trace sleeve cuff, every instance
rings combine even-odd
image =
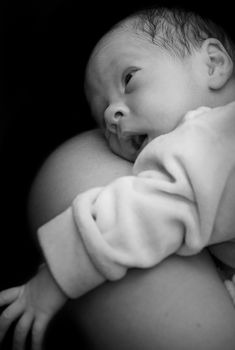
[[[70,206],[68,209],[38,229],[38,234],[39,242],[48,265],[55,279],[65,294],[71,298],[76,298],[82,295],[104,282],[104,277],[98,272],[88,256],[79,232],[76,227],[73,217],[72,209]]]

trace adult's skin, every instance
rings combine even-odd
[[[106,283],[78,300],[69,303],[69,310],[72,314],[77,327],[82,327],[89,340],[92,349],[122,350],[127,349],[182,350],[187,349],[194,350],[235,350],[235,310],[211,259],[208,253],[205,251],[196,256],[187,257],[172,256],[154,268],[146,270],[131,269],[123,280],[113,283]],[[33,233],[41,225],[68,207],[75,196],[79,193],[91,187],[105,185],[117,177],[130,174],[132,167],[130,163],[116,156],[109,151],[99,131],[91,131],[70,140],[57,149],[47,160],[38,175],[32,188],[29,203],[29,216]]]

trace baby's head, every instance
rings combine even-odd
[[[92,113],[104,131],[111,149],[116,153],[125,158],[133,161],[145,144],[155,137],[169,132],[178,126],[187,111],[203,106],[215,107],[235,100],[235,81],[233,69],[233,62],[235,55],[235,48],[233,43],[222,29],[210,20],[206,20],[196,14],[177,9],[158,8],[139,12],[125,19],[113,27],[98,43],[94,49],[87,66],[85,87],[88,100],[90,104]]]

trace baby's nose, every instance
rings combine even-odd
[[[121,117],[122,118],[123,118],[127,112],[126,112],[125,108],[124,108],[120,106],[110,106],[105,110],[104,115],[104,117],[107,129],[111,132],[113,133],[117,133],[117,127]]]

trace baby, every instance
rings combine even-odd
[[[194,14],[181,10],[160,8],[136,13],[116,25],[97,44],[88,62],[85,87],[92,113],[105,133],[108,143],[113,152],[135,163],[132,176],[120,178],[104,188],[94,188],[78,196],[69,208],[38,230],[38,237],[46,262],[39,269],[38,273],[25,285],[4,291],[0,295],[0,305],[8,305],[0,317],[0,341],[14,321],[19,318],[15,330],[14,341],[16,348],[23,349],[28,331],[32,328],[32,349],[40,349],[47,324],[68,298],[77,298],[107,280],[113,281],[122,278],[130,267],[149,268],[159,263],[171,254],[194,255],[207,246],[212,246],[213,254],[230,267],[235,268],[235,224],[234,213],[235,121],[235,79],[233,70],[234,44],[219,26]],[[225,281],[230,293],[234,299],[233,281]]]

